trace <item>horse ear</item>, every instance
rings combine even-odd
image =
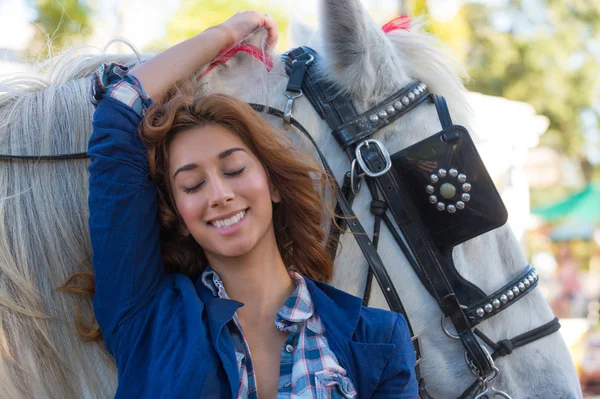
[[[408,78],[399,67],[400,63],[392,45],[385,35],[358,0],[323,0],[321,7],[321,22],[324,33],[324,46],[326,51],[328,64],[327,69],[332,80],[338,83],[340,87],[363,99],[375,98],[388,94],[400,82],[405,82]]]

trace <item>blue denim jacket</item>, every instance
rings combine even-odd
[[[164,273],[160,249],[156,189],[150,178],[147,153],[137,133],[140,118],[131,108],[110,97],[104,97],[99,103],[94,116],[93,132],[89,142],[90,167],[89,222],[92,244],[96,286],[94,309],[107,347],[117,362],[119,383],[116,398],[232,398],[232,392],[238,392],[239,379],[233,343],[225,326],[242,304],[233,300],[216,298],[200,280],[194,282],[185,275]],[[416,398],[418,389],[414,372],[415,354],[404,317],[395,313],[361,306],[361,300],[321,282],[305,279],[317,312],[322,320],[330,347],[358,391],[358,398]],[[323,385],[339,383],[335,375],[330,375],[331,381],[321,381]]]

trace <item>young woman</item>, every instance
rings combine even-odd
[[[415,356],[404,318],[396,313],[361,307],[361,300],[324,284],[331,278],[333,264],[324,245],[325,201],[319,196],[327,177],[280,139],[277,133],[246,104],[226,95],[210,95],[200,99],[171,89],[176,82],[189,77],[223,50],[262,26],[269,31],[268,46],[277,40],[276,22],[264,14],[246,11],[170,49],[130,71],[116,64],[103,65],[92,79],[92,102],[97,106],[88,151],[91,158],[89,207],[96,289],[93,306],[106,345],[115,358],[119,371],[118,398],[417,398],[414,370]]]

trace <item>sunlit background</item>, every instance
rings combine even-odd
[[[509,210],[511,225],[529,257],[542,276],[541,287],[563,325],[561,332],[569,345],[580,374],[582,385],[588,394],[600,394],[600,326],[599,322],[600,268],[600,94],[600,0],[498,0],[472,1],[448,0],[362,0],[377,22],[383,24],[402,13],[425,16],[428,30],[450,46],[465,65],[471,77],[468,87],[482,141],[479,148]],[[105,0],[0,0],[0,76],[25,69],[25,60],[40,60],[72,44],[88,44],[102,48],[113,36],[127,37],[140,51],[161,48],[189,37],[241,10],[259,8],[278,19],[281,34],[279,51],[289,47],[286,30],[293,19],[312,26],[317,23],[317,0],[131,0],[127,1]],[[111,51],[126,51],[116,46]]]

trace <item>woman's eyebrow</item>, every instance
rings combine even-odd
[[[223,159],[235,152],[237,151],[241,151],[246,152],[245,150],[241,148],[235,147],[236,148],[231,148],[220,153],[218,156],[219,159]]]
[[[183,166],[177,169],[174,174],[172,178],[175,179],[175,178],[180,172],[192,170],[197,168],[199,166],[198,165],[194,163],[190,163]],[[221,160],[227,157],[233,153],[239,151],[247,152],[244,149],[236,147],[220,152],[218,158]]]
[[[180,172],[192,170],[197,168],[198,166],[198,165],[194,163],[189,163],[191,164],[187,164],[177,169],[172,178],[175,179],[175,178]]]

